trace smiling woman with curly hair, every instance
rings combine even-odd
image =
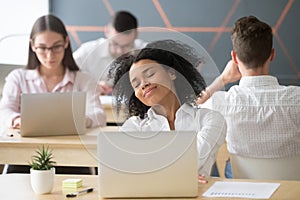
[[[127,119],[120,129],[127,131],[159,131],[182,130],[193,130],[197,131],[198,152],[198,173],[202,175],[208,176],[215,159],[219,147],[223,144],[225,139],[226,125],[224,118],[217,112],[207,109],[196,107],[194,103],[201,91],[205,89],[206,85],[204,80],[196,68],[202,60],[195,54],[195,50],[189,46],[173,40],[163,40],[150,43],[143,49],[134,51],[120,57],[111,64],[109,77],[114,78],[114,89],[113,94],[116,98],[116,103],[117,113],[121,111],[121,106],[125,104]]]

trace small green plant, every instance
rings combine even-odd
[[[57,162],[53,161],[53,156],[52,151],[47,147],[46,149],[43,144],[42,148],[36,151],[37,155],[32,156],[32,159],[30,163],[29,161],[29,165],[32,169],[37,170],[48,170],[52,168],[56,163]]]

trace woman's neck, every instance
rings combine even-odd
[[[39,68],[39,72],[41,76],[46,78],[57,77],[63,77],[65,73],[65,68],[63,66],[55,68],[49,69],[45,67],[40,66],[42,67]]]
[[[40,67],[39,70],[39,72],[44,81],[48,92],[54,91],[53,90],[56,86],[59,83],[63,80],[65,72],[65,69],[63,67],[48,69],[44,67]]]
[[[165,116],[167,119],[171,130],[175,130],[175,126],[174,121],[175,123],[176,113],[179,108],[180,108],[180,104],[177,98],[176,96],[176,98],[168,99],[167,103],[152,106],[152,107],[158,115],[159,114]]]

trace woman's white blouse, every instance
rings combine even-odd
[[[39,73],[38,69],[32,69],[32,70],[20,68],[12,71],[5,79],[6,82],[4,86],[2,94],[2,98],[0,102],[0,120],[3,126],[10,128],[12,125],[13,119],[20,116],[20,109],[21,95],[24,93],[48,93],[47,88],[44,80]],[[84,72],[78,71],[71,71],[66,68],[65,74],[63,80],[56,85],[51,92],[62,92],[83,91],[87,93],[86,106],[86,114],[92,121],[92,127],[105,126],[106,124],[106,116],[105,112],[102,107],[101,103],[99,99],[100,94],[98,90],[95,90],[97,83],[90,75]]]
[[[226,130],[226,122],[223,116],[219,113],[215,111],[204,108],[200,108],[194,107],[189,104],[183,104],[180,108],[176,113],[175,124],[175,130],[196,130],[197,132],[198,164],[198,174],[210,176],[211,167],[215,161],[218,150],[225,140]],[[148,114],[147,118],[143,119],[137,116],[130,117],[129,119],[125,121],[121,128],[122,131],[170,131],[169,124],[166,117],[156,114],[154,110],[150,108],[147,113]]]

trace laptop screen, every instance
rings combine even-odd
[[[72,92],[60,93],[56,93],[46,93],[26,94],[22,94],[21,99],[21,123],[22,123],[20,132],[22,136],[41,136],[62,135],[66,135],[81,134],[85,133],[85,112],[86,92]]]
[[[101,197],[125,198],[136,197],[194,197],[198,195],[197,168],[197,164],[196,131],[171,131],[169,132],[101,132],[98,136],[98,152],[99,174],[99,193]]]

